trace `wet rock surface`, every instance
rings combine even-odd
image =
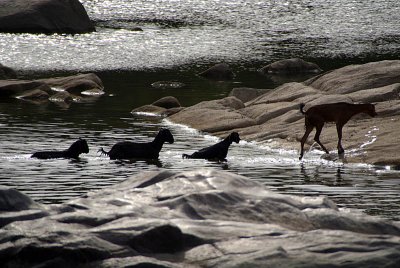
[[[40,104],[45,103],[47,100],[53,102],[67,104],[73,102],[79,102],[87,100],[91,100],[96,97],[102,96],[104,93],[104,87],[100,78],[95,73],[89,73],[85,74],[80,74],[63,77],[59,77],[33,80],[22,80],[14,79],[0,80],[0,97],[7,97],[16,98]]]
[[[225,80],[232,80],[235,76],[228,64],[224,63],[220,63],[215,65],[200,73],[199,76],[209,79],[214,80],[224,81]]]
[[[254,91],[249,91],[249,100],[244,97],[240,96],[244,103],[235,97],[230,97],[219,100],[203,102],[185,109],[169,117],[174,122],[188,125],[194,128],[222,137],[233,131],[237,131],[243,140],[265,142],[272,146],[283,147],[289,149],[296,149],[300,147],[300,140],[304,133],[304,118],[299,109],[299,103],[306,103],[305,110],[314,105],[326,103],[342,102],[357,103],[371,102],[375,104],[378,116],[374,118],[363,115],[355,116],[343,129],[343,144],[345,151],[343,162],[362,162],[371,164],[400,165],[400,144],[393,138],[400,136],[400,94],[399,90],[400,76],[400,60],[389,60],[358,65],[351,65],[335,70],[320,74],[302,83],[296,82],[286,83],[274,89],[265,90],[263,94],[253,99]],[[329,123],[323,128],[320,140],[331,152],[336,152],[337,138],[336,128]],[[314,142],[311,134],[307,142],[309,147]],[[225,105],[221,103],[232,103],[233,98],[237,99],[233,102],[240,105]]]
[[[169,116],[178,112],[184,109],[176,98],[172,96],[167,96],[157,100],[151,104],[150,105],[146,105],[136,108],[131,111],[132,114],[137,115],[144,115],[161,116],[166,117],[164,116]]]
[[[5,66],[0,63],[0,79],[13,79],[17,78],[17,74],[16,73],[12,68]]]
[[[294,58],[290,59],[286,59],[274,62],[265,66],[258,71],[264,74],[286,74],[307,73],[318,73],[322,72],[322,70],[317,64],[310,62],[305,61],[299,58]]]
[[[0,262],[7,267],[31,267],[35,265],[42,267],[53,267],[58,264],[64,267],[134,267],[191,267],[272,267],[278,265],[285,267],[325,267],[332,265],[339,267],[396,267],[400,262],[400,227],[398,223],[383,220],[354,211],[342,210],[326,197],[307,197],[284,195],[272,192],[259,183],[228,172],[203,169],[185,172],[156,171],[139,174],[109,188],[90,193],[85,197],[57,205],[39,206],[18,191],[4,189],[0,190],[1,200],[16,198],[16,202],[2,202],[2,219],[11,213],[18,213],[26,216],[13,218],[0,229]],[[34,209],[35,217],[29,217]]]

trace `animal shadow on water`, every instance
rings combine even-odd
[[[147,160],[151,159],[155,160],[159,158],[159,153],[162,148],[164,143],[167,142],[171,144],[174,143],[174,138],[172,134],[168,129],[162,128],[155,137],[153,141],[149,142],[141,143],[127,141],[119,142],[112,146],[111,150],[108,152],[101,148],[97,151],[103,155],[107,155],[112,160],[120,159],[133,160]]]
[[[238,133],[237,132],[233,132],[223,140],[220,142],[211,146],[207,147],[195,152],[191,155],[185,154],[182,155],[182,158],[198,159],[202,159],[218,161],[227,161],[226,159],[228,152],[229,147],[232,143],[233,142],[238,143],[240,142],[240,138]]]
[[[377,115],[374,104],[354,104],[342,102],[337,103],[323,104],[310,107],[307,111],[303,110],[305,104],[300,104],[300,112],[305,115],[305,133],[301,140],[301,148],[299,160],[301,160],[304,154],[304,145],[309,135],[314,128],[316,128],[314,139],[325,152],[328,154],[330,153],[320,141],[319,138],[324,124],[328,122],[335,122],[338,136],[338,143],[337,147],[339,156],[344,154],[344,150],[341,143],[343,126],[355,115],[361,113],[369,114],[372,118]]]
[[[44,151],[36,152],[30,156],[33,158],[44,159],[64,158],[67,158],[78,159],[80,154],[89,152],[89,148],[87,143],[86,140],[80,138],[72,144],[67,150],[57,151]]]

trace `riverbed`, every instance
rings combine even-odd
[[[41,203],[59,203],[83,195],[90,191],[106,187],[142,171],[159,169],[188,170],[201,167],[227,170],[260,181],[275,191],[299,195],[327,195],[341,207],[361,209],[369,214],[400,220],[400,173],[382,165],[378,167],[361,164],[344,164],[320,159],[321,151],[311,150],[304,161],[298,161],[298,151],[272,150],[267,141],[260,144],[243,141],[232,146],[226,163],[182,159],[182,153],[189,153],[217,142],[217,138],[157,117],[139,117],[129,113],[132,109],[169,95],[177,97],[184,107],[201,101],[224,97],[235,87],[252,87],[269,90],[285,82],[303,80],[308,77],[272,77],[259,74],[257,69],[273,61],[285,58],[300,57],[318,63],[325,71],[350,64],[385,59],[398,59],[399,42],[400,4],[396,1],[271,1],[127,1],[122,0],[94,1],[81,1],[96,24],[97,32],[80,35],[62,35],[0,34],[0,63],[16,69],[22,79],[72,74],[79,72],[95,72],[104,82],[106,95],[88,102],[58,105],[52,103],[36,104],[14,99],[0,99],[0,185],[17,188]],[[169,127],[177,142],[165,145],[157,162],[114,161],[98,154],[97,150],[102,147],[107,150],[115,143],[122,140],[151,141],[161,127]],[[36,150],[65,149],[78,137],[87,139],[91,151],[79,160],[38,160],[29,157]],[[237,75],[231,82],[215,82],[200,78],[196,74],[213,64],[226,61]],[[157,89],[150,85],[157,81],[178,81],[184,83],[184,87],[176,89]],[[133,31],[133,27],[141,27],[144,31]]]

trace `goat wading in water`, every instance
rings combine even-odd
[[[86,141],[86,140],[80,138],[72,144],[67,150],[59,151],[47,151],[37,152],[35,153],[30,157],[35,158],[43,159],[62,158],[73,158],[78,159],[80,154],[83,153],[88,153],[89,151],[88,145]]]
[[[360,113],[364,113],[369,115],[372,117],[376,116],[375,106],[372,104],[354,104],[342,102],[337,103],[325,104],[318,105],[311,107],[306,111],[303,110],[305,104],[300,104],[300,112],[305,115],[305,133],[301,140],[301,148],[300,155],[299,159],[301,160],[303,156],[304,152],[304,144],[312,130],[316,127],[316,132],[314,138],[315,142],[317,142],[326,153],[330,153],[322,144],[319,139],[321,132],[325,122],[335,122],[338,136],[338,143],[337,147],[338,151],[338,154],[343,154],[344,150],[341,143],[342,137],[342,129],[345,124],[355,115]]]
[[[203,159],[212,160],[226,161],[226,155],[227,157],[229,146],[233,143],[231,142],[239,143],[240,139],[239,134],[236,132],[232,132],[231,134],[222,141],[218,143],[208,147],[195,152],[191,155],[185,154],[182,155],[182,158]]]
[[[107,152],[102,148],[99,149],[102,155],[106,155],[110,157],[111,160],[120,159],[158,159],[162,147],[165,142],[172,144],[174,141],[173,135],[171,133],[168,129],[161,129],[156,136],[152,142],[142,143],[128,142],[130,141],[119,142],[112,146],[111,151]]]

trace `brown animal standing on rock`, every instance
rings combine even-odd
[[[300,110],[305,116],[305,133],[301,140],[301,150],[299,159],[301,160],[303,156],[304,150],[304,145],[310,133],[315,126],[316,132],[314,139],[321,147],[326,153],[330,153],[322,144],[319,139],[321,132],[325,122],[335,122],[338,135],[338,154],[343,154],[344,150],[341,144],[342,134],[342,129],[345,124],[355,115],[361,113],[365,113],[373,117],[377,115],[375,111],[375,106],[372,104],[354,104],[342,102],[337,102],[339,103],[323,104],[314,106],[310,108],[304,112],[303,109],[305,104],[300,104]]]

